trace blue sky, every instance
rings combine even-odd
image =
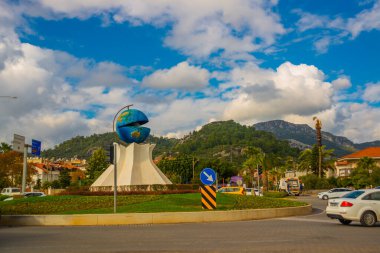
[[[380,1],[371,0],[355,1],[336,0],[306,1],[223,0],[193,1],[142,0],[86,1],[40,0],[36,1],[1,1],[0,6],[0,95],[18,96],[17,100],[0,99],[0,140],[10,141],[14,132],[42,141],[46,149],[76,135],[86,135],[111,131],[113,115],[123,106],[129,104],[147,113],[152,134],[171,137],[180,137],[209,122],[232,119],[246,125],[269,120],[281,119],[296,123],[305,123],[313,126],[312,116],[318,116],[323,121],[323,130],[347,137],[356,142],[380,140],[380,68],[377,63],[380,56]]]

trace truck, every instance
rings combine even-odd
[[[285,178],[281,178],[279,184],[279,189],[280,191],[284,191],[291,195],[299,196],[301,194],[302,190],[302,183],[299,179],[298,177],[287,177]]]

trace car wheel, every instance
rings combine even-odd
[[[352,221],[351,220],[341,219],[337,219],[339,220],[341,224],[345,225],[349,225]]]
[[[328,196],[327,195],[323,195],[322,198],[324,200],[328,200]]]
[[[374,226],[377,220],[376,219],[376,215],[371,211],[367,211],[363,213],[361,217],[360,222],[363,226]]]

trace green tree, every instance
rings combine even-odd
[[[376,161],[374,159],[367,157],[365,157],[360,159],[355,170],[353,170],[350,176],[351,178],[352,183],[356,189],[363,188],[367,187],[372,185],[373,186],[378,184],[380,180],[380,168],[376,165]]]
[[[108,167],[107,157],[104,149],[98,149],[93,152],[93,153],[89,159],[87,169],[87,176],[90,180],[94,180],[100,176],[102,172]]]
[[[57,189],[61,188],[60,182],[57,180],[55,180],[51,182],[51,186],[53,189]]]
[[[11,151],[12,149],[11,145],[8,144],[4,142],[1,142],[0,145],[0,153],[5,153]]]
[[[14,151],[10,151],[5,153],[0,153],[0,188],[3,188],[9,186],[19,186],[21,185],[22,177],[22,161],[23,157],[21,153]],[[31,182],[30,174],[31,176],[31,168],[32,167],[28,166],[27,171],[27,182]]]
[[[71,181],[71,177],[69,173],[68,169],[63,169],[60,173],[58,180],[60,184],[61,188],[65,188],[69,186],[70,186]]]
[[[41,189],[42,186],[41,179],[37,179],[36,185],[35,188],[37,189]]]

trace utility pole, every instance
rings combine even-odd
[[[192,159],[193,157],[192,162],[193,179],[193,183],[194,183],[195,175],[195,159],[193,155]]]
[[[259,170],[259,166],[257,163],[257,179],[258,185],[257,183],[258,187],[258,191],[260,197],[260,177]]]
[[[24,194],[26,189],[26,183],[27,167],[27,158],[28,148],[32,146],[27,144],[26,144],[24,145],[23,166],[22,183],[22,189],[21,193]]]

